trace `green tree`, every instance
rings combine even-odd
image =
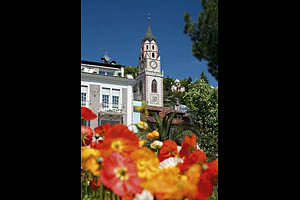
[[[209,83],[209,82],[208,78],[202,70],[202,72],[200,76],[201,79],[204,80],[208,85]]]
[[[188,92],[189,90],[189,85],[192,81],[192,79],[193,78],[189,77],[187,78],[186,78],[180,81],[182,87],[183,86],[185,88],[185,92]]]
[[[128,75],[126,74],[131,74],[135,79],[136,77],[137,76],[139,72],[138,67],[126,66],[124,69],[124,76]]]
[[[206,152],[209,159],[214,159],[217,157],[218,147],[218,90],[215,88],[213,88],[202,79],[197,79],[190,84],[190,88],[189,92],[185,94],[184,99],[189,110],[191,110],[191,115],[193,119],[197,125],[200,131],[199,141],[201,150],[202,148]]]
[[[197,23],[194,23],[189,14],[185,12],[184,19],[186,23],[184,27],[184,34],[188,34],[193,43],[192,47],[192,51],[194,56],[201,61],[204,60],[208,61],[208,70],[215,79],[218,80],[218,0],[201,0],[203,10],[199,14]]]
[[[165,77],[163,80],[163,93],[164,105],[167,106],[174,104],[173,100],[171,88],[173,83],[174,83],[175,79],[171,78],[168,75],[166,79]]]

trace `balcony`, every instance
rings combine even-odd
[[[100,113],[105,114],[103,113],[112,114],[123,114],[124,112],[124,108],[125,108],[124,104],[120,104],[104,103],[100,103]]]

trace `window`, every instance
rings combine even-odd
[[[112,89],[112,108],[119,108],[119,102],[120,90],[116,89]]]
[[[107,108],[109,107],[109,103],[110,89],[108,88],[102,88],[102,100],[103,108]]]
[[[154,45],[152,45],[152,50],[154,50]]]
[[[152,58],[155,58],[155,54],[153,52],[152,54]]]
[[[110,125],[117,124],[121,124],[121,118],[120,120],[116,120],[102,119],[99,118],[99,123],[100,121],[99,126],[104,124],[109,123]]]
[[[81,121],[81,125],[90,127],[90,122],[91,121],[87,120],[82,119]]]
[[[143,93],[143,84],[142,79],[139,83],[139,92],[142,93]]]
[[[81,106],[87,106],[87,86],[81,86]]]
[[[147,51],[149,48],[147,44],[146,47]]]
[[[154,79],[152,82],[151,89],[152,93],[157,93],[157,81]]]
[[[99,71],[100,76],[101,75],[105,75],[105,72],[103,71]]]
[[[113,72],[107,72],[108,77],[109,76],[113,76]]]

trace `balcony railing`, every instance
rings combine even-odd
[[[100,106],[100,111],[104,112],[117,113],[122,113],[124,112],[124,108],[125,108],[124,104],[120,104],[106,103],[101,103]]]

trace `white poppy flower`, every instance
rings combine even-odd
[[[163,142],[156,140],[150,144],[150,147],[153,149],[160,149],[162,147],[163,143]]]
[[[150,191],[146,190],[142,190],[144,191],[140,194],[136,194],[134,200],[153,200],[154,198]]]
[[[167,159],[166,159],[161,162],[160,161],[159,168],[164,168],[176,166],[178,163],[182,163],[184,161],[180,158],[176,157],[171,157]]]

